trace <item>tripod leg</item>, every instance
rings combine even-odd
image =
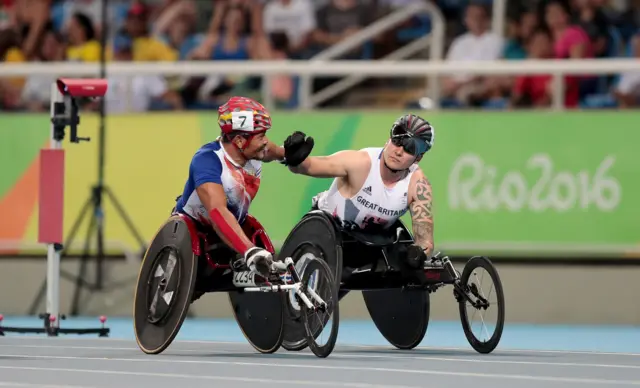
[[[68,236],[68,238],[63,247],[63,250],[60,254],[61,261],[65,254],[66,249],[71,245],[80,226],[93,201],[91,196],[85,203],[73,225]],[[29,311],[29,315],[35,315],[39,305],[40,305],[45,297],[46,293],[46,277],[42,283],[39,291],[36,297],[30,306]]]
[[[108,187],[104,187],[104,190],[111,200],[116,208],[118,212],[127,225],[131,232],[137,240],[143,253],[146,249],[146,244],[140,233],[138,232],[129,216],[126,213],[123,207],[112,192]]]
[[[87,230],[87,234],[85,242],[84,251],[81,260],[81,264],[79,274],[77,275],[74,294],[71,309],[71,316],[77,316],[79,311],[79,301],[80,297],[81,289],[87,283],[84,280],[86,273],[86,269],[87,263],[89,259],[90,253],[90,246],[91,236],[96,222],[94,214],[91,219],[89,227]]]
[[[97,258],[96,277],[95,282],[97,290],[103,290],[103,276],[104,254],[104,213],[102,203],[102,193],[104,190],[104,185],[97,185],[93,190],[95,203],[94,218],[97,228]]]

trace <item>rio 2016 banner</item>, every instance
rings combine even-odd
[[[437,248],[453,254],[558,255],[599,255],[614,256],[635,255],[639,246],[640,210],[635,203],[640,196],[640,165],[637,161],[639,112],[572,112],[562,113],[518,112],[439,113],[419,112],[436,127],[435,146],[420,163],[434,189],[435,236]],[[182,192],[193,153],[204,143],[215,139],[218,134],[215,112],[207,113],[166,113],[114,116],[107,119],[105,181],[145,239],[150,240],[173,206],[175,197]],[[45,250],[37,243],[38,150],[48,146],[49,129],[47,116],[5,114],[0,119],[0,160],[3,166],[0,175],[0,251],[5,254]],[[340,150],[384,146],[392,123],[403,112],[303,113],[274,112],[270,139],[280,144],[293,130],[302,130],[316,139],[313,155],[326,155]],[[263,166],[263,181],[251,211],[265,226],[269,235],[277,244],[283,241],[302,215],[309,210],[312,196],[330,186],[331,179],[315,179],[293,174],[280,164],[273,163]],[[97,117],[86,113],[79,128],[81,135],[93,137],[90,143],[66,144],[65,229],[67,235],[97,179]],[[105,196],[105,236],[109,252],[137,251],[136,241],[109,198]],[[81,226],[71,250],[81,251],[90,214]],[[410,225],[408,213],[403,219]]]

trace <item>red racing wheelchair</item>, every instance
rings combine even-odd
[[[324,260],[314,259],[306,262],[302,272],[295,266],[292,257],[275,258],[270,277],[265,278],[246,268],[232,268],[231,264],[237,260],[238,255],[221,241],[213,229],[193,219],[187,215],[173,212],[159,229],[144,256],[139,272],[134,299],[134,332],[139,349],[148,354],[158,354],[167,349],[177,335],[187,315],[191,303],[206,293],[227,292],[238,324],[249,343],[261,353],[274,353],[282,346],[285,330],[286,310],[288,303],[287,292],[294,298],[301,311],[305,342],[317,357],[327,357],[333,350],[337,338],[339,317],[338,289],[329,266]],[[274,248],[262,225],[249,214],[241,225],[255,245],[274,253]],[[331,332],[328,343],[323,345],[317,342],[318,332],[325,329],[327,321],[332,318]]]

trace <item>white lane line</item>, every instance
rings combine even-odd
[[[622,352],[581,351],[561,350],[523,349],[512,348],[506,349],[498,348],[498,352],[502,353],[551,354],[594,355],[601,356],[606,355],[615,356],[640,357],[640,353]],[[29,340],[48,341],[56,342],[63,341],[85,341],[89,342],[94,341],[95,343],[102,342],[120,342],[135,343],[135,339],[82,337],[41,337],[29,335],[19,335],[21,336],[0,337],[0,343],[6,342],[10,339],[15,339],[19,341]],[[244,346],[251,346],[247,343],[238,341],[215,341],[181,340],[175,340],[173,343],[174,346],[181,344],[214,345],[219,344],[223,345]],[[421,346],[414,349],[420,351],[456,351],[466,353],[477,354],[472,348],[452,347],[437,347]],[[377,350],[389,350],[396,348],[386,347],[383,345],[371,345],[341,344],[342,348],[368,349]]]
[[[292,385],[340,387],[361,388],[419,388],[414,386],[386,385],[381,385],[362,383],[351,383],[332,381],[290,380],[280,380],[269,378],[251,378],[247,377],[198,375],[189,374],[138,372],[117,370],[64,368],[44,367],[18,367],[0,366],[0,369],[42,371],[59,372],[82,373],[116,375],[122,375],[146,377],[163,377],[198,380],[213,380],[231,382],[244,382],[264,384]]]
[[[518,361],[514,360],[468,359],[470,358],[452,358],[431,356],[409,355],[377,355],[343,352],[337,353],[335,352],[331,354],[330,358],[349,358],[403,360],[420,360],[440,362],[459,362],[470,363],[493,364],[530,365],[546,366],[567,367],[606,368],[629,369],[640,369],[640,365],[608,364],[600,364],[569,362]],[[139,348],[129,347],[103,347],[81,346],[65,346],[64,349],[59,346],[35,345],[0,345],[0,347],[19,348],[56,349],[64,350],[68,349],[81,350],[127,351],[140,352]],[[166,355],[173,353],[193,354],[194,356],[209,357],[212,353],[217,355],[228,354],[246,354],[246,352],[231,351],[223,350],[216,350],[209,353],[205,350],[187,349],[172,349],[167,351]],[[300,356],[305,356],[311,358],[317,357],[310,353],[305,353],[297,352],[292,354],[282,353],[280,355],[292,358],[297,358]],[[257,357],[259,357],[261,353],[253,352]],[[48,357],[45,355],[38,355],[44,357]]]
[[[536,375],[502,374],[445,371],[438,371],[392,368],[374,367],[339,366],[335,365],[301,364],[268,363],[224,361],[196,360],[189,360],[159,357],[145,358],[120,358],[98,357],[52,356],[18,355],[0,355],[0,360],[5,357],[12,358],[53,360],[100,361],[106,362],[151,363],[209,365],[244,366],[294,369],[314,369],[326,371],[333,370],[340,370],[362,372],[379,372],[405,374],[438,375],[461,377],[471,377],[497,379],[506,379],[589,384],[640,385],[640,380],[612,380],[604,379],[572,378]],[[12,368],[7,365],[0,368]]]
[[[45,388],[92,388],[87,386],[69,385],[59,385],[39,384],[35,384],[19,382],[10,382],[4,381],[6,382],[0,382],[0,386],[5,387],[25,387],[32,388],[30,387]]]
[[[508,360],[488,360],[461,358],[451,358],[428,356],[375,355],[355,353],[341,352],[341,353],[332,353],[331,358],[358,358],[412,360],[420,360],[442,362],[459,362],[474,363],[497,364],[531,365],[548,366],[564,366],[596,368],[640,369],[640,365],[602,364],[555,362],[522,361]],[[139,352],[139,348],[127,347],[102,347],[80,346],[67,346],[63,349],[88,350],[123,351],[134,351]],[[171,355],[171,352],[191,354],[206,357],[209,355],[206,351],[191,349],[173,349],[168,351],[167,355]],[[64,350],[59,346],[28,345],[0,345],[0,347],[21,348],[56,349]],[[296,358],[299,356],[305,356],[311,358],[315,358],[314,354],[297,352],[293,354],[282,353],[281,355]],[[222,350],[217,350],[212,353],[219,354],[247,354],[244,352],[230,351]],[[256,352],[254,354],[259,357],[260,353]],[[39,356],[46,357],[44,354]]]

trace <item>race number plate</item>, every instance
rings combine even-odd
[[[247,287],[255,287],[256,285],[255,277],[256,273],[252,271],[243,271],[234,273],[232,282],[234,286],[242,288]]]

